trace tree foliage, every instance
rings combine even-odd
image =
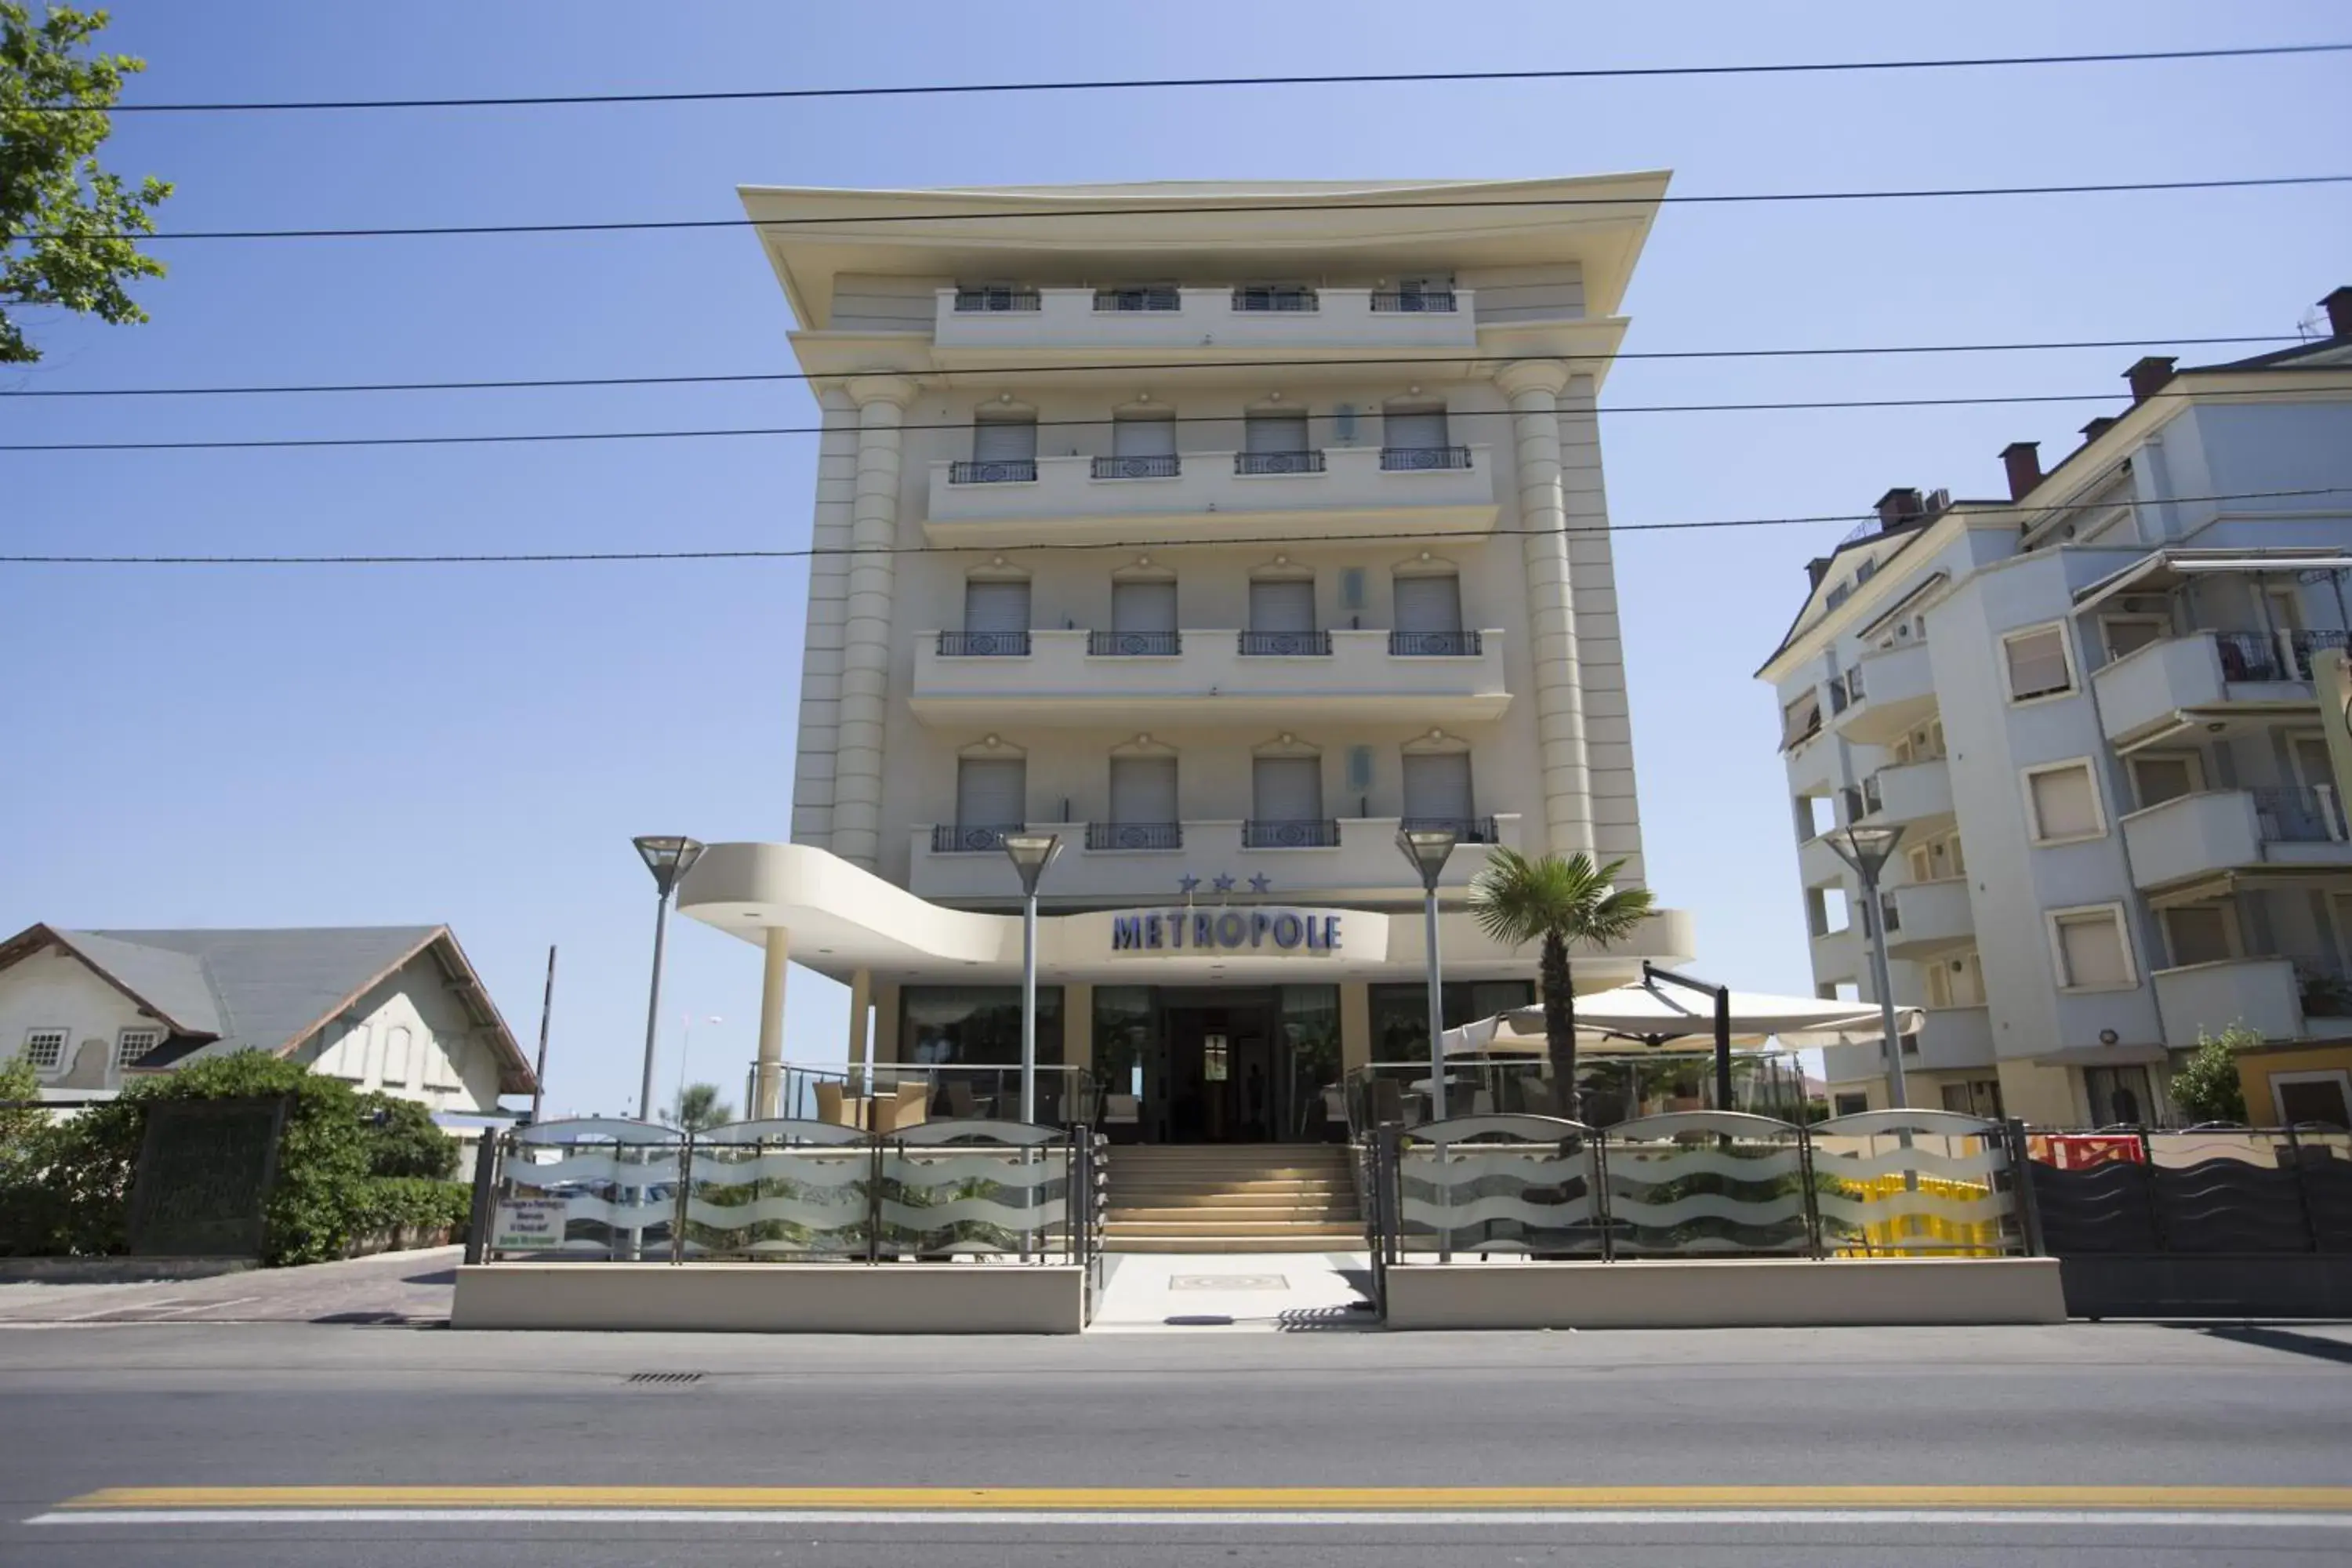
[[[417,1101],[369,1091],[359,1096],[363,1121],[369,1124],[367,1134],[371,1175],[379,1178],[414,1178],[447,1182],[455,1173],[461,1155],[457,1142],[433,1121],[428,1108]]]
[[[85,45],[108,24],[108,13],[55,6],[37,21],[24,0],[0,0],[0,363],[30,363],[41,357],[11,310],[47,306],[95,316],[112,324],[148,320],[125,286],[131,279],[163,277],[163,264],[138,251],[133,236],[153,232],[150,212],[172,195],[173,185],[151,175],[133,186],[102,168],[98,158],[124,77],[144,70],[144,61],[129,56],[85,53]]]
[[[690,1132],[699,1132],[734,1121],[734,1107],[721,1099],[719,1087],[707,1083],[695,1083],[685,1087],[670,1114],[672,1123]]]
[[[2262,1042],[2260,1034],[2242,1024],[2233,1024],[2216,1037],[2200,1029],[2198,1047],[2171,1079],[2168,1091],[2174,1104],[2193,1121],[2246,1122],[2247,1110],[2236,1061],[2237,1052]]]
[[[1646,889],[1620,889],[1613,884],[1624,863],[1622,859],[1597,868],[1588,855],[1529,857],[1498,847],[1470,889],[1470,904],[1480,929],[1491,939],[1514,947],[1539,942],[1538,971],[1549,1060],[1559,1113],[1572,1120],[1580,1119],[1570,946],[1579,942],[1601,950],[1627,938],[1654,910],[1654,895]]]

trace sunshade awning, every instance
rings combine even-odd
[[[2199,574],[2226,573],[2352,571],[2352,553],[2315,546],[2306,550],[2270,552],[2221,551],[2157,551],[2079,590],[2075,596],[2077,609],[2085,609],[2122,593],[2171,588]]]
[[[1717,1026],[1714,1001],[1702,993],[1652,981],[1577,997],[1574,1008],[1580,1043],[1652,1047],[1675,1041],[1712,1046]],[[1879,1009],[1843,1000],[1785,996],[1735,991],[1729,992],[1729,1042],[1733,1049],[1752,1051],[1774,1046],[1793,1050],[1878,1041],[1884,1028]],[[1449,1054],[1500,1053],[1543,1050],[1546,1042],[1543,1009],[1539,1006],[1511,1011],[1444,1032],[1444,1050]],[[1895,1008],[1897,1034],[1908,1036],[1920,1029],[1924,1014],[1916,1007]]]

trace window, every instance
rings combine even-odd
[[[1782,750],[1786,751],[1819,733],[1822,727],[1821,705],[1819,691],[1810,689],[1784,706]]]
[[[1318,757],[1257,757],[1253,763],[1253,818],[1266,824],[1301,824],[1319,821],[1323,817],[1321,761]]]
[[[24,1057],[37,1070],[53,1072],[61,1068],[68,1035],[66,1028],[34,1028],[26,1034],[23,1053]]]
[[[1175,757],[1114,757],[1108,765],[1111,824],[1167,826],[1178,823],[1178,764]]]
[[[2063,843],[2101,837],[2106,831],[2095,781],[2087,761],[2075,761],[2027,771],[2025,775],[2033,840],[2039,844]]]
[[[2118,904],[2103,906],[2051,912],[2049,920],[2061,988],[2071,990],[2125,989],[2137,984]]]
[[[1840,1116],[1861,1114],[1869,1109],[1867,1092],[1839,1092],[1834,1096],[1833,1110],[1835,1115]]]
[[[384,1040],[381,1080],[386,1087],[405,1087],[411,1082],[411,1033],[406,1027],[396,1026],[387,1030]]]
[[[1307,579],[1276,578],[1253,580],[1249,586],[1250,631],[1262,634],[1306,634],[1315,632],[1317,617],[1314,583]]]
[[[1294,474],[1323,471],[1322,453],[1311,448],[1307,416],[1303,410],[1248,411],[1244,420],[1245,447],[1236,459],[1236,472],[1243,474]]]
[[[1466,840],[1475,837],[1470,753],[1457,752],[1405,753],[1402,760],[1403,816],[1408,825],[1450,826]]]
[[[1986,1005],[1980,955],[1969,952],[1955,958],[1937,961],[1926,966],[1927,1006],[1941,1008],[1968,1008]]]
[[[1172,411],[1147,413],[1119,413],[1113,417],[1113,456],[1108,459],[1097,459],[1094,465],[1095,478],[1170,478],[1180,472],[1175,419]]]
[[[982,415],[977,419],[974,429],[973,460],[978,463],[1033,462],[1037,453],[1037,425],[1034,414],[1013,416]]]
[[[163,1031],[153,1028],[126,1028],[119,1033],[114,1066],[120,1068],[129,1068],[139,1063],[162,1042]]]
[[[1429,1050],[1427,990],[1422,984],[1374,984],[1368,986],[1368,1009],[1372,1060],[1388,1062],[1426,1061]],[[1442,1023],[1448,1029],[1536,1005],[1535,985],[1525,980],[1450,982],[1441,995]]]
[[[2143,810],[2202,789],[2201,759],[2192,753],[2146,753],[2132,757],[2130,766],[2138,806]]]
[[[2166,622],[2158,617],[2132,616],[2103,617],[2100,623],[2109,662],[2119,659],[2164,637],[2168,628]]]
[[[1018,830],[1025,822],[1025,761],[1021,759],[963,758],[958,766],[956,822],[960,827],[998,832]]]
[[[965,586],[964,629],[960,637],[945,641],[942,651],[970,656],[1020,656],[1030,652],[1031,590],[1027,580],[970,579]]]
[[[2003,639],[2011,700],[2021,702],[2068,692],[2074,685],[2063,626],[2052,626],[2010,635]]]
[[[2352,1076],[2338,1069],[2272,1074],[2269,1082],[2280,1122],[2290,1127],[2316,1123],[2338,1130],[2352,1129]]]
[[[1020,986],[907,986],[902,989],[900,1040],[905,1060],[919,1064],[974,1064],[1014,1066],[1021,1062],[1022,1005]],[[1037,1058],[1040,1064],[1059,1064],[1063,1059],[1063,992],[1060,986],[1040,985],[1037,989]],[[973,1086],[977,1093],[992,1092],[985,1077]],[[1040,1082],[1041,1094],[1048,1091],[1048,1079]],[[1041,1106],[1041,1117],[1052,1114]]]
[[[2219,904],[2179,906],[2164,910],[2162,916],[2172,963],[2175,967],[2228,960],[2234,955],[2232,923],[2228,907]]]

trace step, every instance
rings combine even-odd
[[[1102,1246],[1106,1252],[1128,1254],[1242,1254],[1364,1252],[1368,1245],[1360,1231],[1344,1233],[1268,1236],[1234,1236],[1164,1237],[1134,1238],[1107,1237]]]
[[[1349,1166],[1333,1164],[1259,1163],[1241,1164],[1179,1164],[1173,1163],[1129,1164],[1113,1161],[1108,1168],[1114,1178],[1124,1176],[1145,1176],[1164,1180],[1203,1180],[1222,1178],[1285,1178],[1348,1179]]]
[[[1349,1203],[1281,1208],[1257,1208],[1204,1205],[1192,1207],[1111,1205],[1107,1215],[1112,1225],[1144,1223],[1197,1227],[1212,1227],[1230,1222],[1247,1229],[1264,1224],[1307,1226],[1359,1222],[1360,1217],[1353,1202]]]
[[[1279,1210],[1313,1207],[1321,1205],[1342,1205],[1354,1209],[1358,1200],[1354,1191],[1344,1184],[1315,1185],[1301,1184],[1275,1190],[1205,1191],[1189,1187],[1164,1188],[1125,1185],[1114,1183],[1107,1191],[1111,1204],[1133,1206],[1263,1208]]]
[[[1314,1237],[1331,1233],[1362,1238],[1361,1224],[1336,1217],[1304,1220],[1244,1220],[1229,1218],[1197,1220],[1122,1219],[1114,1217],[1108,1222],[1103,1232],[1107,1237],[1129,1238],[1160,1236],[1198,1236],[1204,1235]]]

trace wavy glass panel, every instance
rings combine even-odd
[[[1885,1255],[1998,1256],[2022,1250],[2023,1239],[2004,1131],[1999,1124],[1930,1113],[1878,1112],[1815,1127],[1811,1141],[1816,1207],[1823,1248],[1841,1256],[1863,1257]]]
[[[1602,1234],[1596,1221],[1597,1170],[1590,1130],[1574,1123],[1545,1118],[1501,1116],[1461,1118],[1425,1126],[1406,1141],[1399,1153],[1399,1247],[1403,1252],[1600,1254]]]
[[[1795,1127],[1759,1117],[1717,1111],[1696,1111],[1646,1118],[1610,1131],[1603,1148],[1607,1213],[1614,1253],[1622,1256],[1696,1254],[1805,1254],[1811,1247],[1801,1135]]]

